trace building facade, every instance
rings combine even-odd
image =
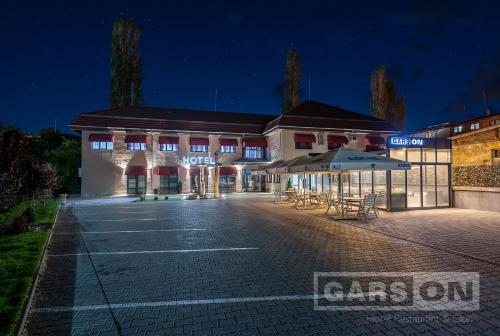
[[[219,167],[219,187],[221,192],[272,191],[283,187],[285,182],[276,177],[256,175],[251,173],[266,164],[281,160],[288,160],[302,155],[322,153],[343,145],[353,148],[370,151],[385,150],[387,137],[398,132],[386,122],[375,118],[318,102],[306,101],[285,114],[276,116],[268,115],[138,107],[120,108],[81,114],[69,126],[82,134],[82,196],[96,196],[153,193],[169,194],[178,193],[191,193],[199,191],[201,175],[209,193],[213,192],[216,161]]]

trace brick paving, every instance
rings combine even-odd
[[[500,326],[500,266],[432,248],[433,243],[493,261],[500,253],[494,242],[500,240],[500,230],[495,230],[496,214],[453,209],[398,213],[384,213],[377,222],[346,224],[322,218],[321,211],[298,211],[287,205],[275,205],[262,197],[223,200],[164,202],[156,204],[98,205],[62,208],[55,229],[47,260],[38,286],[25,333],[31,335],[267,335],[306,335],[310,334],[343,335],[495,335]],[[315,311],[311,299],[234,300],[238,298],[276,297],[313,294],[313,272],[340,272],[338,271],[417,272],[481,272],[481,310],[472,312],[438,312],[410,311],[381,312],[365,311]],[[170,251],[184,250],[180,253],[95,254],[110,252]],[[409,240],[429,242],[430,247]],[[467,225],[471,225],[472,234],[468,235]],[[366,229],[388,230],[380,233]],[[220,300],[194,302],[185,300]],[[246,251],[233,248],[254,248]]]

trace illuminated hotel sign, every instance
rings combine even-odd
[[[422,138],[401,137],[389,137],[388,140],[389,147],[401,146],[404,147],[423,147],[424,145],[424,139]]]
[[[215,158],[213,157],[204,157],[188,156],[185,156],[181,157],[181,162],[182,164],[199,165],[215,165]]]

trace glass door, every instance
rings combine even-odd
[[[130,194],[145,194],[146,192],[146,176],[144,175],[128,175],[127,178],[127,193]]]

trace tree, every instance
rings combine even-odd
[[[299,61],[299,57],[296,51],[289,49],[287,54],[285,70],[285,81],[283,89],[283,104],[282,102],[283,113],[285,113],[297,106],[300,102],[300,86],[301,66]]]
[[[139,29],[135,25],[132,19],[119,19],[114,22],[113,26],[111,46],[111,57],[110,61],[111,67],[111,89],[109,102],[111,107],[138,106],[143,106],[142,89],[142,64],[138,46],[141,33]]]
[[[48,150],[44,153],[45,160],[53,166],[57,172],[60,179],[62,189],[58,192],[69,193],[80,193],[80,181],[78,175],[78,169],[80,166],[81,157],[79,140],[71,139],[63,139],[62,144],[54,149]]]
[[[0,139],[0,212],[5,211],[18,202],[22,195],[27,162],[27,144],[26,139],[19,129],[13,127],[1,128]]]
[[[28,178],[29,192],[32,198],[32,207],[35,207],[35,201],[38,199],[42,200],[44,207],[47,201],[53,196],[53,191],[60,187],[59,179],[55,170],[51,165],[46,163],[42,164],[34,163],[31,168]]]
[[[401,130],[407,129],[406,128],[407,122],[406,107],[405,98],[404,96],[400,96],[399,98],[398,96],[393,112],[393,125],[397,128]]]
[[[371,86],[370,105],[370,109],[374,117],[388,121],[395,127],[402,130],[406,127],[406,117],[405,100],[403,96],[397,97],[396,83],[387,77],[387,72],[385,66],[381,66],[374,69],[372,73],[370,82]]]

